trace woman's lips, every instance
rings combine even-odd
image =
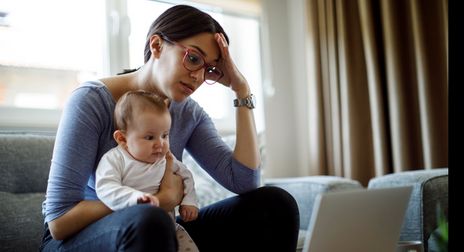
[[[181,82],[180,81],[181,86],[180,84],[182,92],[186,94],[187,95],[191,95],[194,91],[194,87],[192,85]]]

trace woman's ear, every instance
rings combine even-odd
[[[150,49],[152,54],[155,58],[159,58],[162,49],[162,45],[164,41],[162,39],[159,35],[155,34],[156,35],[151,36],[150,41]]]
[[[127,143],[127,141],[124,131],[118,130],[116,130],[113,134],[113,136],[115,140],[118,144],[118,145],[122,145],[122,146],[126,147]]]
[[[167,108],[169,108],[170,104],[170,102],[169,98],[165,98],[167,99],[164,99],[164,102]]]

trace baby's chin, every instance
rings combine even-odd
[[[165,159],[165,155],[167,154],[163,153],[165,154],[161,153],[155,153],[157,154],[152,154],[149,159],[148,161],[147,159],[148,163],[152,163],[154,164],[164,160]]]

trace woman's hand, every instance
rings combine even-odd
[[[174,162],[174,155],[169,151],[166,155],[166,167],[164,175],[161,183],[159,192],[155,195],[159,200],[159,204],[161,208],[165,209],[167,211],[172,211],[176,206],[180,204],[184,195],[184,188],[182,179],[179,175],[175,174],[173,170]]]
[[[227,42],[223,34],[221,33],[216,33],[215,36],[216,41],[218,44],[221,55],[221,58],[217,67],[222,70],[225,75],[218,81],[226,86],[231,88],[235,92],[239,98],[244,98],[250,94],[250,89],[247,81],[238,69],[231,58]]]

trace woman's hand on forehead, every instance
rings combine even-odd
[[[218,44],[221,55],[221,58],[219,62],[218,67],[224,72],[224,76],[218,81],[228,87],[229,87],[241,97],[247,96],[250,92],[248,84],[246,80],[234,63],[231,57],[227,41],[222,33],[216,33],[215,36],[216,41]]]

